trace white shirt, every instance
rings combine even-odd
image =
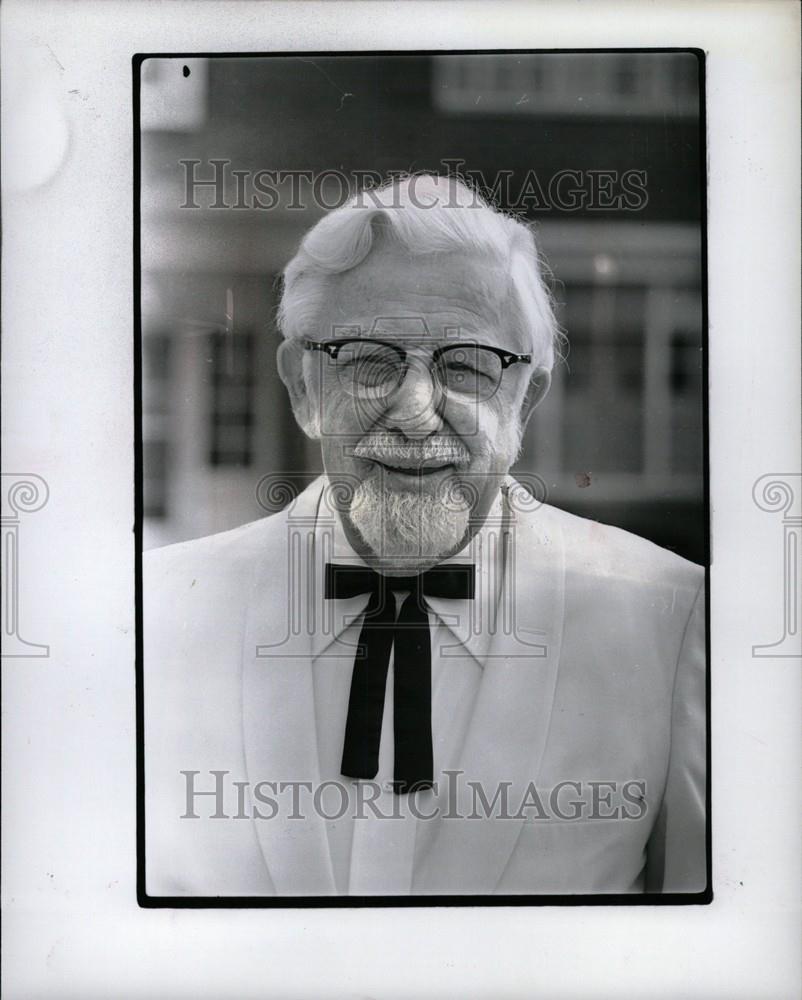
[[[354,599],[324,601],[330,607],[318,609],[320,623],[330,614],[330,641],[313,659],[313,678],[317,739],[321,781],[337,782],[350,796],[346,806],[342,793],[332,787],[320,798],[324,811],[331,816],[326,825],[337,891],[354,895],[410,893],[413,871],[429,847],[437,824],[422,817],[436,813],[437,797],[434,790],[399,796],[392,791],[394,755],[393,722],[393,688],[394,656],[391,652],[386,688],[379,751],[379,769],[375,778],[356,789],[361,780],[341,776],[340,770],[353,666],[353,657],[325,655],[335,641],[357,647],[363,614],[354,614]],[[474,601],[426,598],[432,638],[432,722],[434,779],[443,788],[447,782],[443,771],[459,769],[460,754],[481,681],[483,657],[499,597],[502,577],[500,548],[495,542],[501,517],[501,501],[499,496],[482,528],[461,552],[447,560],[448,564],[473,563],[476,568],[476,595]],[[366,565],[349,544],[338,517],[334,519],[324,543],[320,520],[315,524],[319,582],[327,561],[357,566]],[[323,600],[322,582],[316,589],[318,602]]]

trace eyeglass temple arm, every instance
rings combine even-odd
[[[502,368],[505,369],[516,363],[520,363],[531,364],[531,354],[506,354],[506,353],[499,356],[502,364]]]
[[[342,345],[340,344],[321,342],[306,340],[304,343],[304,349],[306,350],[323,352],[327,354],[332,358],[336,358]]]

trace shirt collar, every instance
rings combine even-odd
[[[475,568],[475,596],[473,600],[426,597],[426,602],[433,613],[433,625],[443,625],[447,639],[440,635],[441,645],[438,654],[442,657],[460,657],[467,652],[483,666],[493,636],[496,632],[496,620],[504,575],[505,541],[505,501],[503,490],[498,493],[482,526],[462,550],[443,561],[440,565],[474,564]],[[333,562],[362,567],[367,565],[349,543],[339,516],[326,502],[331,492],[324,487],[315,520],[313,570],[315,578],[309,607],[320,626],[310,628],[314,658],[321,655],[353,657],[353,647],[338,642],[340,635],[363,613],[368,601],[368,594],[346,599],[327,600],[323,597],[326,562]]]

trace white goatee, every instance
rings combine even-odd
[[[382,487],[378,479],[370,478],[361,482],[354,493],[349,512],[351,522],[368,547],[378,558],[414,562],[422,560],[433,563],[455,551],[466,535],[471,511],[470,504],[444,503],[440,496],[426,492],[393,490]]]

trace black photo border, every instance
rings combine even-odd
[[[350,50],[259,52],[163,52],[135,53],[132,57],[133,156],[133,348],[134,370],[134,509],[136,657],[136,880],[138,905],[143,908],[222,909],[306,908],[534,906],[620,906],[710,904],[713,899],[712,883],[711,742],[710,502],[709,498],[708,299],[707,141],[705,51],[690,47],[642,47],[596,48],[567,48],[402,50]],[[703,501],[705,525],[706,725],[706,887],[701,892],[560,894],[365,896],[156,896],[146,893],[145,789],[142,560],[143,493],[141,297],[141,150],[140,99],[141,65],[148,59],[249,59],[352,56],[379,57],[454,55],[621,54],[656,54],[661,53],[691,54],[697,59],[699,79],[699,176],[702,192],[700,218],[702,323]]]

